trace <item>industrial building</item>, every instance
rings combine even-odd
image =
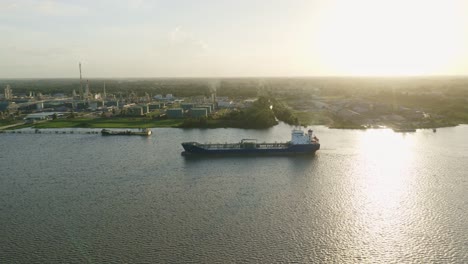
[[[148,104],[149,111],[153,111],[159,109],[163,109],[165,105],[163,104],[165,103],[150,103],[152,104]]]
[[[144,115],[144,112],[143,107],[139,106],[132,106],[125,108],[126,110],[126,115],[129,116],[140,116]]]
[[[5,111],[8,107],[10,103],[7,101],[0,101],[0,111]]]
[[[64,116],[64,113],[60,112],[44,112],[40,113],[35,113],[27,115],[24,119],[27,122],[31,122],[43,120],[50,120],[55,114],[57,117],[61,117]]]
[[[150,112],[148,104],[142,104],[137,106],[140,106],[142,108],[143,114],[146,114]]]
[[[192,103],[181,103],[180,105],[183,110],[188,110],[194,107],[195,105]]]
[[[206,117],[207,117],[207,108],[192,108],[190,111],[191,117],[195,118]]]
[[[171,108],[166,110],[166,114],[168,118],[183,118],[184,116],[184,112],[182,108]]]
[[[211,113],[213,109],[212,105],[200,105],[196,107],[199,108],[205,108],[207,110],[207,114],[211,114]]]

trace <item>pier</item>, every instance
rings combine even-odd
[[[81,131],[69,130],[63,130],[43,129],[37,129],[33,130],[0,130],[0,134],[86,134],[93,135],[100,134],[100,131],[94,130],[85,131],[85,130]]]

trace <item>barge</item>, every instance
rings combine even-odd
[[[103,129],[101,130],[101,134],[104,136],[123,135],[130,135],[145,136],[149,136],[153,133],[152,132],[150,129],[146,128],[145,129],[141,129],[138,131],[132,131],[128,130],[122,131],[114,131],[107,129]]]

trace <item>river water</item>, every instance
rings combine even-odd
[[[184,129],[154,128],[152,137],[104,137],[93,134],[0,134],[0,263],[142,263],[224,263],[228,262],[295,263],[468,263],[468,125],[433,130],[419,130],[414,133],[395,133],[390,130],[333,130],[322,127],[313,127],[321,142],[321,148],[315,156],[190,158],[181,156],[182,141],[219,142],[237,142],[244,138],[256,138],[262,141],[288,141],[291,127],[281,124],[268,130],[219,129]]]

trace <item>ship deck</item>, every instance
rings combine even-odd
[[[202,144],[193,142],[193,144],[204,149],[209,150],[217,150],[238,149],[244,149],[248,148],[255,149],[284,149],[289,147],[291,145],[288,143],[257,143],[249,145],[248,144],[236,143],[213,143]]]

